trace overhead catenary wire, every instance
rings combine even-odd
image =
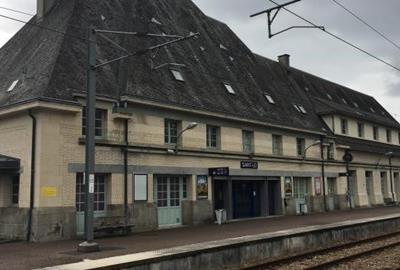
[[[22,11],[14,9],[1,6],[0,5],[0,9],[1,9],[17,13],[29,16],[35,16],[35,14],[33,14]]]
[[[400,72],[400,67],[398,67],[383,59],[365,50],[358,46],[331,32],[326,29],[319,28],[318,25],[298,14],[292,11],[285,7],[281,8],[298,18],[319,29],[329,35],[335,38],[353,48],[361,52],[390,67]],[[271,2],[278,6],[280,5],[273,0],[268,0]]]
[[[387,41],[393,45],[398,49],[400,50],[400,46],[386,35],[384,34],[375,27],[373,26],[364,19],[348,8],[343,4],[336,0],[332,0],[333,2],[342,8],[358,20],[371,29]]]

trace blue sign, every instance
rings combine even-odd
[[[209,175],[212,176],[229,176],[229,167],[221,167],[217,168],[209,168]]]

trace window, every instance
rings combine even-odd
[[[347,103],[346,99],[342,98],[343,103],[347,105],[348,105],[348,101]]]
[[[341,119],[341,133],[344,134],[348,134],[348,120],[346,119]]]
[[[398,134],[398,142],[400,145],[400,131]]]
[[[207,148],[214,148],[214,149],[218,148],[218,147],[219,127],[207,125],[207,129],[206,134],[207,138]]]
[[[14,205],[18,205],[19,203],[19,194],[20,180],[20,176],[18,175],[16,176],[14,176],[12,180],[12,204]]]
[[[328,194],[332,194],[331,195],[336,193],[336,178],[329,178],[327,179],[328,185]]]
[[[305,139],[301,138],[297,138],[296,141],[297,139],[297,156],[302,157],[304,157],[305,153]]]
[[[94,211],[105,211],[105,205],[106,207],[105,199],[106,201],[105,194],[105,180],[106,176],[102,174],[95,174],[94,193]],[[85,194],[84,173],[78,173],[76,177],[76,212],[84,212],[85,208]]]
[[[326,94],[329,100],[333,100],[332,96],[330,94]]]
[[[283,155],[283,149],[282,140],[282,136],[280,135],[272,135],[272,145],[273,155]]]
[[[330,160],[334,160],[335,158],[335,144],[331,142],[330,144],[329,142],[329,145],[327,149],[327,159]]]
[[[168,119],[165,119],[165,143],[168,144],[177,144],[178,142],[178,134],[180,123],[180,121]]]
[[[370,106],[370,111],[373,113],[375,113],[375,110],[371,107]]]
[[[229,94],[235,95],[235,91],[231,85],[227,83],[224,83],[224,85]]]
[[[311,182],[309,178],[301,178],[295,177],[294,180],[294,197],[298,199],[303,199],[307,196],[309,195],[310,187]]]
[[[13,91],[16,86],[19,82],[19,80],[15,80],[10,86],[7,90],[7,92],[9,92]]]
[[[302,112],[301,111],[298,105],[297,104],[293,104],[293,106],[298,112]]]
[[[243,151],[247,153],[252,153],[253,151],[253,141],[254,133],[252,131],[248,131],[244,130],[242,131],[243,147]]]
[[[181,72],[177,70],[172,69],[170,70],[175,79],[175,80],[183,82],[185,81]]]
[[[357,108],[359,108],[359,107],[358,103],[354,102],[353,101],[353,105]]]
[[[264,95],[267,100],[270,104],[275,104],[275,102],[271,95],[270,95],[266,93]]]
[[[387,129],[386,131],[386,135],[387,139],[386,137],[388,143],[391,143],[392,141],[392,133],[390,129]]]
[[[101,109],[96,109],[95,116],[95,137],[100,138],[106,137],[105,136],[106,126],[107,110]],[[87,119],[86,114],[86,107],[84,107],[82,113],[82,136],[86,136]]]
[[[306,114],[307,114],[307,112],[303,106],[299,105],[298,106],[299,108],[301,113]]]
[[[373,126],[373,136],[374,140],[379,140],[379,127],[375,126]]]
[[[358,124],[358,137],[363,138],[364,138],[364,137],[365,131],[364,133],[365,128],[364,124],[360,122]]]

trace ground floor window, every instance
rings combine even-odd
[[[95,174],[94,197],[94,211],[105,211],[106,201],[106,175],[102,174]],[[84,212],[85,208],[85,194],[84,173],[78,173],[76,180],[76,208],[77,212]]]
[[[21,176],[17,175],[13,177],[12,184],[12,204],[14,205],[18,205],[19,203],[19,197],[20,181],[20,177]]]
[[[294,197],[298,199],[303,199],[307,196],[310,195],[310,186],[311,182],[309,178],[296,178],[295,176],[294,181]]]
[[[329,178],[327,179],[328,185],[328,194],[336,194],[336,178]]]
[[[175,176],[158,176],[157,179],[157,188],[156,193],[157,191],[157,207],[173,207],[180,206],[181,199],[187,199],[187,187],[186,178]]]

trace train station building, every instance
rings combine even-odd
[[[291,67],[289,55],[280,55],[276,61],[254,54],[225,24],[207,16],[189,0],[145,0],[97,1],[78,0],[64,1],[38,0],[38,14],[0,49],[0,208],[0,238],[39,241],[76,238],[83,234],[84,216],[84,189],[86,116],[87,30],[90,25],[100,29],[186,36],[198,32],[200,36],[144,55],[108,65],[97,71],[96,135],[95,228],[132,225],[133,231],[144,231],[186,225],[193,226],[214,221],[216,209],[225,209],[228,220],[299,214],[395,204],[400,200],[400,125],[375,98]],[[97,58],[99,63],[127,54],[116,43],[130,53],[167,41],[164,37],[150,38],[109,35],[107,39],[98,37]]]

